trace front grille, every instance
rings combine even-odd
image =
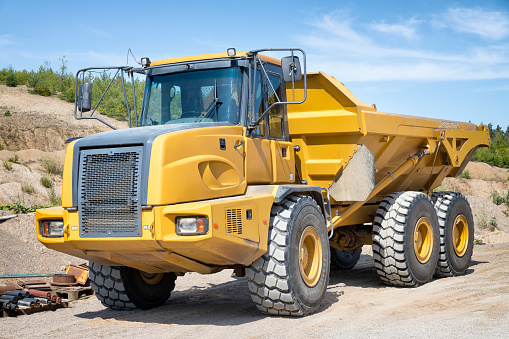
[[[81,237],[134,236],[141,236],[141,211],[140,192],[142,153],[142,147],[129,147],[102,149],[84,150],[80,152],[78,197],[79,201],[78,207],[80,218],[80,233]]]
[[[226,225],[227,233],[240,234],[242,234],[242,210],[240,209],[227,209],[226,212]]]

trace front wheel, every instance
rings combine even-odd
[[[110,308],[119,310],[140,308],[141,309],[150,309],[164,304],[169,297],[175,286],[176,275],[173,273],[160,273],[152,274],[140,271],[136,269],[128,267],[111,267],[89,262],[89,277],[91,281],[91,286],[97,297],[103,305]]]
[[[320,306],[325,294],[328,283],[330,261],[327,228],[320,209],[314,200],[306,196],[290,196],[279,204],[274,206],[271,211],[271,224],[269,228],[269,238],[268,251],[254,262],[247,270],[248,284],[252,299],[261,312],[272,314],[301,316],[314,312]]]

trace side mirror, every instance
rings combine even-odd
[[[91,110],[92,100],[92,83],[82,83],[84,84],[80,84],[79,90],[78,103],[78,109],[82,112],[86,112]]]
[[[288,56],[282,58],[281,61],[282,70],[283,74],[283,78],[285,82],[296,82],[302,80],[302,75],[300,62],[298,56]]]

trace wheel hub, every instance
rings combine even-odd
[[[455,220],[453,226],[452,234],[452,238],[454,249],[456,253],[459,257],[463,256],[467,250],[468,246],[469,231],[468,230],[468,223],[464,215],[458,215]]]
[[[415,228],[414,235],[414,251],[417,258],[420,263],[426,263],[429,259],[431,255],[433,246],[433,232],[432,227],[430,221],[425,217],[421,217],[418,221]]]
[[[322,267],[322,246],[316,229],[311,226],[306,227],[301,236],[299,244],[299,266],[301,275],[305,283],[310,287],[316,285],[319,280]]]
[[[140,275],[144,281],[148,284],[153,285],[157,284],[163,278],[164,274],[165,273],[149,273],[141,271],[139,271]]]

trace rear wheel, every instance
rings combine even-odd
[[[474,225],[472,213],[470,206],[464,195],[457,192],[439,192],[432,195],[432,199],[437,212],[440,231],[440,254],[436,270],[435,275],[439,277],[445,277],[456,276],[464,274],[469,266],[473,250],[474,232]]]
[[[439,249],[439,233],[438,222],[434,207],[429,197],[423,193],[415,192],[398,192],[386,196],[380,204],[375,218],[373,230],[373,254],[378,275],[384,283],[396,286],[408,286],[413,287],[421,285],[429,281],[433,277],[438,259]]]
[[[360,257],[362,251],[362,247],[360,247],[350,251],[341,251],[333,247],[330,248],[331,254],[331,269],[348,270],[353,268],[357,263]]]
[[[320,306],[325,294],[328,282],[329,272],[329,257],[328,236],[325,221],[319,207],[314,200],[306,196],[290,196],[271,209],[271,224],[269,230],[269,238],[268,251],[247,269],[248,284],[252,299],[259,310],[271,314],[302,316],[314,312]]]
[[[96,293],[97,298],[106,306],[113,309],[135,309],[133,308],[148,309],[162,305],[169,298],[171,293],[175,286],[176,275],[173,273],[158,273],[154,274],[143,272],[133,268],[127,267],[116,267],[104,266],[96,263],[90,262],[89,277],[91,280],[91,287]]]

